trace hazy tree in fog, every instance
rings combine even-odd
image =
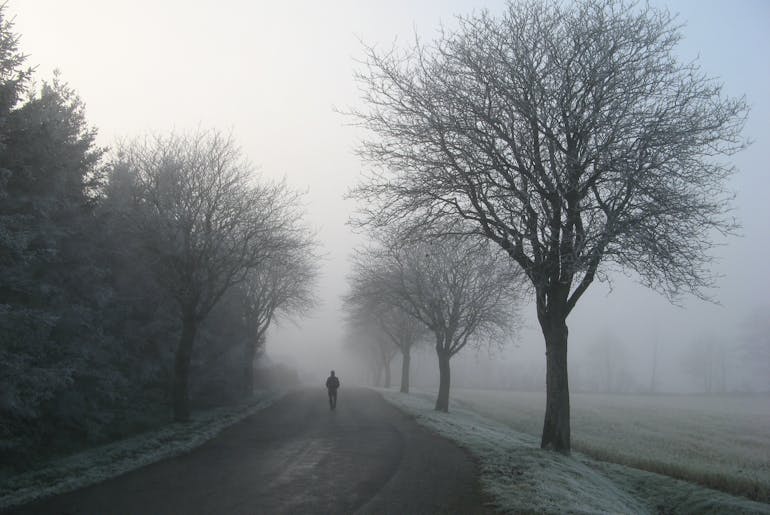
[[[374,319],[361,313],[357,313],[353,315],[349,314],[346,321],[347,325],[346,340],[345,346],[353,356],[357,356],[369,369],[373,386],[389,388],[391,384],[391,362],[398,353],[398,349],[381,329]]]
[[[295,199],[284,184],[255,183],[252,165],[245,160],[232,139],[217,132],[200,131],[184,135],[157,136],[124,144],[119,149],[114,167],[127,169],[133,182],[135,207],[130,216],[152,258],[152,266],[158,281],[177,305],[181,331],[175,354],[173,389],[174,419],[185,420],[189,418],[188,388],[190,361],[196,333],[200,324],[229,288],[243,280],[249,269],[259,266],[285,244],[286,234],[295,222],[287,213]]]
[[[628,374],[626,363],[626,350],[622,342],[612,335],[605,332],[600,335],[595,342],[587,348],[587,359],[591,376],[595,382],[595,390],[609,393],[627,391],[630,386],[631,379]]]
[[[364,295],[376,295],[388,304],[404,311],[426,326],[433,335],[439,368],[439,390],[436,403],[436,410],[448,412],[450,381],[450,359],[472,341],[487,339],[503,342],[513,329],[515,300],[517,293],[516,275],[507,262],[484,242],[465,238],[442,238],[420,243],[404,243],[392,240],[382,246],[366,249],[355,255],[352,276],[360,281]]]
[[[657,393],[658,375],[658,363],[659,343],[659,339],[656,333],[653,340],[653,351],[652,356],[650,381],[649,390],[650,393]]]
[[[693,379],[695,383],[701,386],[703,393],[724,393],[726,389],[728,356],[726,346],[708,335],[692,341],[682,354],[680,363],[682,371]]]
[[[366,64],[358,76],[368,108],[351,113],[373,135],[362,144],[360,154],[374,165],[371,175],[353,193],[363,208],[358,223],[377,226],[397,224],[406,231],[440,222],[448,228],[462,219],[465,227],[499,245],[526,274],[534,288],[537,314],[545,340],[547,397],[541,447],[570,451],[570,418],[567,367],[567,317],[593,281],[615,267],[633,271],[644,284],[673,297],[685,291],[699,295],[712,283],[708,265],[713,233],[732,231],[735,222],[726,215],[730,197],[724,186],[733,168],[719,157],[734,154],[745,145],[740,136],[747,110],[745,101],[725,96],[718,81],[704,75],[695,64],[678,62],[673,52],[681,37],[676,19],[666,11],[616,0],[585,0],[575,3],[528,0],[510,3],[498,19],[485,11],[458,20],[456,29],[442,31],[430,45],[418,41],[408,51],[367,49]]]
[[[312,235],[298,224],[303,216],[296,210],[299,206],[297,199],[293,197],[287,204],[286,216],[290,214],[292,204],[296,206],[293,210],[292,216],[296,222],[295,228],[286,235],[282,242],[259,266],[249,269],[244,281],[237,286],[237,292],[242,302],[244,322],[250,336],[244,341],[243,365],[245,394],[249,395],[253,393],[255,359],[265,344],[266,333],[272,322],[279,316],[289,316],[307,313],[316,303],[314,289],[318,273],[318,259],[315,242]],[[284,193],[294,196],[287,189]]]
[[[273,378],[266,370],[260,378],[256,376],[258,362],[263,358],[268,328],[276,321],[307,313],[315,303],[314,290],[318,260],[316,245],[311,233],[302,224],[301,204],[297,200],[298,194],[287,189],[286,194],[295,199],[292,203],[296,208],[287,210],[296,221],[295,229],[289,232],[282,245],[257,267],[249,270],[244,280],[228,290],[199,328],[192,360],[190,397],[207,403],[228,402],[251,396],[257,383],[266,384]]]
[[[344,305],[350,320],[365,320],[377,327],[401,353],[402,359],[400,391],[408,394],[410,383],[410,368],[412,348],[427,335],[427,330],[424,324],[399,307],[389,304],[386,297],[381,296],[377,289],[366,284],[367,276],[359,277],[355,273],[349,278],[350,286],[350,291],[344,299]]]
[[[100,245],[104,250],[104,258],[109,264],[108,278],[110,290],[108,301],[101,314],[106,330],[119,340],[122,352],[120,363],[130,374],[129,379],[133,391],[126,402],[142,417],[149,412],[166,414],[169,394],[169,378],[173,376],[174,351],[179,335],[177,311],[174,301],[160,283],[153,267],[156,257],[145,242],[145,235],[139,232],[135,223],[136,193],[132,172],[125,167],[111,166],[109,170],[96,213],[103,227],[100,233]]]
[[[743,361],[748,364],[760,382],[762,390],[770,393],[770,317],[768,317],[770,306],[762,306],[757,308],[749,315],[744,323],[740,342],[737,349]]]
[[[382,332],[398,350],[402,357],[400,385],[400,392],[409,394],[410,383],[411,351],[427,334],[426,327],[406,312],[398,308],[382,306],[382,309],[378,310],[376,314],[377,323]]]

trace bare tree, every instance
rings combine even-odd
[[[753,370],[755,378],[759,380],[762,391],[770,392],[770,320],[768,316],[770,305],[759,305],[749,314],[743,324],[737,351],[743,362],[749,365]]]
[[[626,349],[622,341],[608,331],[603,331],[597,339],[587,350],[587,361],[592,371],[591,375],[595,382],[595,390],[607,393],[621,392],[625,390],[629,381],[626,363]]]
[[[399,308],[390,307],[381,310],[377,314],[378,324],[382,331],[399,350],[402,356],[402,361],[400,387],[400,392],[409,394],[410,382],[411,352],[413,347],[425,337],[427,332],[424,325]]]
[[[701,383],[704,393],[709,394],[726,392],[727,366],[727,350],[724,344],[718,341],[712,336],[705,335],[700,338],[692,341],[681,356],[680,366],[683,372],[688,375],[697,383]]]
[[[729,234],[735,224],[727,215],[731,195],[724,188],[733,167],[718,158],[735,153],[745,145],[740,135],[748,108],[744,100],[725,97],[718,82],[704,75],[695,64],[676,61],[673,51],[681,37],[676,21],[668,12],[619,0],[582,0],[576,3],[527,0],[509,4],[499,19],[486,12],[459,19],[457,29],[442,32],[432,44],[417,42],[409,51],[368,49],[364,68],[357,74],[367,108],[350,113],[372,135],[360,148],[361,155],[375,165],[369,177],[351,194],[362,202],[359,224],[379,226],[396,224],[406,231],[439,223],[446,228],[463,219],[470,231],[497,243],[526,274],[534,288],[538,318],[545,340],[547,397],[541,446],[567,453],[570,449],[570,418],[567,367],[567,316],[597,276],[602,280],[613,267],[634,271],[643,283],[674,298],[683,291],[701,295],[711,282],[708,257],[714,230]]]
[[[317,300],[313,290],[318,274],[318,259],[315,240],[311,234],[299,227],[301,213],[292,213],[297,226],[283,240],[283,244],[257,267],[248,270],[245,280],[237,286],[243,303],[245,321],[250,333],[250,338],[244,342],[244,353],[243,358],[245,395],[253,395],[254,381],[254,365],[258,352],[265,344],[266,333],[272,322],[281,316],[289,317],[298,314],[305,314],[316,305]],[[298,206],[293,197],[290,204]]]
[[[398,349],[382,331],[373,318],[364,315],[360,312],[349,314],[347,321],[346,348],[348,349],[369,367],[373,386],[391,387],[391,375],[390,368],[392,360],[398,352]]]
[[[153,267],[161,285],[176,302],[181,324],[181,334],[176,348],[173,387],[173,407],[175,420],[189,420],[188,384],[191,355],[198,326],[230,287],[243,280],[248,270],[257,266],[285,245],[286,232],[295,221],[285,216],[292,199],[284,184],[254,183],[252,165],[244,159],[232,138],[213,131],[201,131],[185,135],[158,136],[121,145],[114,166],[128,170],[133,181],[135,206],[131,212],[132,222],[154,260]]]
[[[657,333],[656,333],[653,340],[653,349],[651,369],[651,373],[649,391],[651,393],[657,393],[658,375],[658,357],[659,341]]]
[[[427,333],[426,326],[399,307],[390,305],[377,289],[366,283],[366,277],[350,277],[351,291],[344,297],[344,306],[351,320],[367,320],[369,324],[374,325],[380,330],[401,353],[402,359],[400,389],[401,393],[408,393],[410,385],[410,374],[411,350]],[[358,269],[359,274],[363,271]]]
[[[420,243],[395,243],[365,250],[355,256],[352,278],[359,281],[352,289],[371,295],[376,295],[386,303],[407,313],[426,326],[434,336],[439,367],[440,381],[435,410],[448,412],[450,381],[450,359],[461,350],[473,339],[503,341],[513,327],[516,290],[515,275],[506,261],[501,259],[498,253],[491,251],[486,243],[463,238],[450,238]]]

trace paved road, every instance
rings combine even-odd
[[[17,513],[36,514],[183,514],[378,513],[406,514],[439,513],[490,513],[479,492],[475,465],[465,452],[449,442],[430,433],[384,401],[377,393],[368,390],[342,388],[340,392],[337,411],[329,411],[324,389],[296,391],[270,407],[223,431],[219,436],[191,453],[154,464],[97,485],[24,507]]]

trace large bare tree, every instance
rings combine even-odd
[[[537,316],[545,339],[547,362],[547,397],[541,447],[570,452],[570,418],[567,367],[568,316],[592,282],[614,267],[636,273],[643,283],[672,297],[687,291],[700,295],[711,282],[708,257],[714,232],[730,232],[735,224],[728,214],[730,194],[724,188],[732,167],[722,158],[744,147],[740,134],[747,111],[745,100],[726,97],[719,82],[703,74],[695,63],[681,63],[673,53],[681,35],[675,18],[664,10],[617,0],[585,0],[573,2],[527,0],[509,3],[499,18],[484,12],[457,20],[457,29],[443,31],[430,45],[419,42],[406,51],[367,49],[368,57],[357,77],[363,89],[366,107],[351,114],[371,133],[359,152],[376,166],[354,193],[363,206],[358,222],[377,226],[395,223],[408,229],[464,220],[471,231],[497,243],[526,274],[535,290]]]
[[[127,172],[131,178],[135,205],[130,214],[134,226],[153,258],[153,267],[160,284],[177,304],[181,327],[180,337],[176,348],[172,398],[175,420],[189,419],[188,383],[192,349],[199,325],[229,288],[243,280],[248,270],[257,267],[283,247],[295,221],[290,215],[295,199],[284,183],[256,182],[251,164],[243,158],[233,139],[215,131],[199,131],[194,133],[152,137],[121,144],[114,166]]]
[[[450,373],[450,359],[474,339],[479,342],[485,339],[501,342],[510,337],[513,328],[515,300],[518,293],[514,270],[506,260],[502,260],[499,252],[491,250],[486,242],[465,238],[445,238],[413,243],[393,242],[365,249],[354,256],[352,290],[364,296],[376,296],[390,306],[404,311],[427,327],[434,337],[440,378],[435,410],[447,412],[449,407]]]

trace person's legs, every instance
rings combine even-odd
[[[337,396],[337,391],[337,389],[330,390],[330,395],[331,409],[335,409],[336,408]]]
[[[334,395],[334,391],[332,389],[328,389],[329,404],[330,408],[330,409],[334,409],[333,399]]]

